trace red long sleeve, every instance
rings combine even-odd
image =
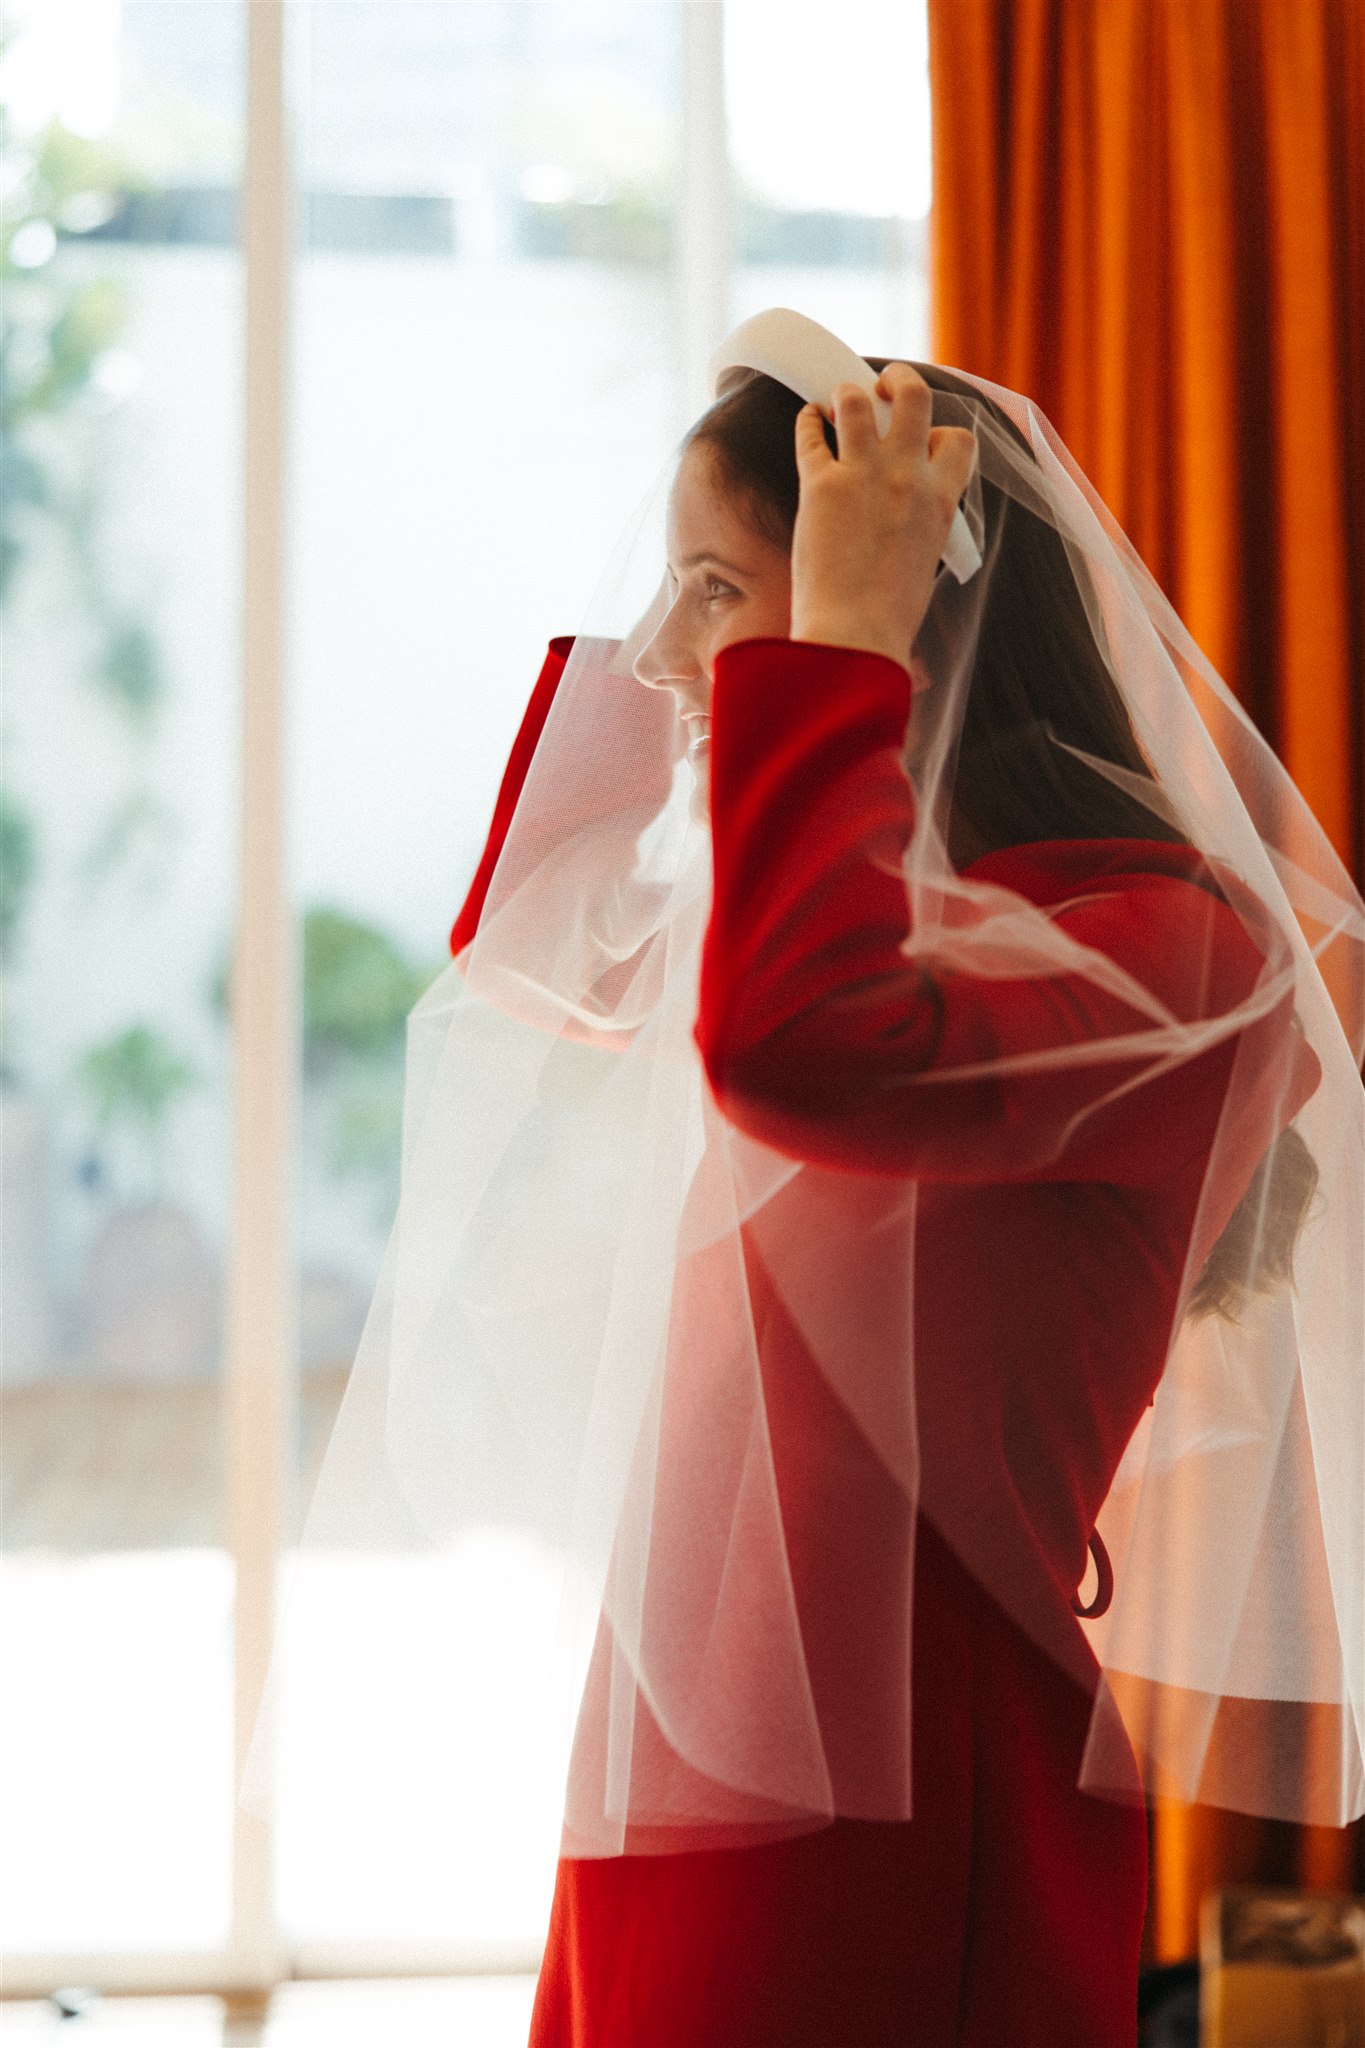
[[[499,790],[485,847],[462,907],[452,927],[449,942],[451,954],[456,955],[474,936],[488,887],[575,636],[569,635],[552,639],[510,753]]]
[[[946,1179],[1090,1179],[1149,1186],[1201,1154],[1213,1137],[1237,1040],[1232,1036],[1166,1069],[1131,1059],[995,1068],[1000,1060],[1152,1028],[1150,1019],[1079,974],[995,979],[954,969],[932,976],[901,954],[910,919],[900,860],[914,824],[914,793],[900,756],[912,698],[909,671],[885,655],[819,644],[764,637],[731,644],[715,658],[710,785],[715,897],[703,949],[697,1041],[716,1098],[732,1122],[781,1151],[828,1165]],[[1221,1015],[1249,994],[1265,961],[1239,915],[1198,877],[1209,873],[1193,847],[1141,840],[1038,842],[985,855],[969,872],[1047,905],[1062,931],[1120,963],[1182,1021]],[[1288,1001],[1255,1027],[1283,1054]],[[1317,1062],[1305,1047],[1296,1108],[1317,1083]],[[985,1061],[992,1072],[954,1076]]]

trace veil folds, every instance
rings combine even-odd
[[[1094,1697],[1080,1784],[1119,1800],[1162,1794],[1338,1826],[1365,1812],[1365,1092],[1365,906],[1294,784],[1192,639],[1042,413],[1023,395],[955,371],[934,392],[934,423],[970,425],[979,455],[962,509],[982,564],[964,583],[942,568],[910,669],[862,651],[763,639],[725,647],[714,663],[710,827],[692,818],[685,735],[670,691],[641,687],[633,666],[668,609],[663,526],[676,449],[625,526],[577,633],[552,644],[452,960],[409,1015],[401,1195],[378,1285],[309,1513],[282,1624],[299,1636],[331,1560],[348,1551],[449,1562],[495,1537],[536,1563],[538,1591],[496,1629],[530,1703],[502,1757],[464,1760],[496,1804],[535,1755],[566,1775],[562,1852],[600,1856],[761,1840],[845,1816],[910,1819],[915,1530],[926,1516],[1009,1617]],[[1026,515],[1057,537],[1087,652],[1117,693],[1146,767],[1102,756],[1049,727],[1020,738],[1127,803],[1124,831],[1029,837],[950,861],[953,797],[971,770],[970,696],[1002,613],[1012,522]],[[1283,1162],[1290,1152],[1316,1176],[1285,1276],[1275,1279]],[[396,1667],[376,1751],[402,1745],[405,1681]],[[454,1645],[458,1688],[475,1695],[499,1678]],[[1112,1601],[1086,1599],[1090,1555],[1112,1566]],[[434,1577],[422,1628],[456,1629]],[[1201,1293],[1212,1255],[1227,1284],[1218,1310]],[[359,1684],[375,1651],[349,1643]]]

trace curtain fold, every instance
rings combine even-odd
[[[1198,640],[1287,767],[1358,883],[1365,887],[1365,9],[1358,0],[928,0],[934,167],[930,247],[933,359],[1029,392],[1051,418]],[[1198,1897],[1212,1885],[1248,1880],[1365,1889],[1365,1823],[1344,1831],[1295,1829],[1203,1807],[1160,1807],[1154,1815],[1149,1960],[1168,1961],[1195,1953]]]

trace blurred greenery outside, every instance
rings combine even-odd
[[[412,961],[388,933],[342,909],[315,904],[303,912],[301,938],[301,1072],[305,1092],[327,1103],[325,1166],[334,1176],[379,1176],[378,1215],[395,1199],[401,1134],[402,1090],[407,1014],[447,963],[443,959],[423,964]],[[209,992],[213,1009],[226,1025],[230,1000],[230,963],[223,962]]]
[[[116,277],[64,277],[60,251],[66,243],[236,243],[240,135],[187,101],[169,100],[149,115],[122,116],[108,136],[93,141],[52,120],[36,134],[21,134],[0,102],[0,149],[4,194],[0,252],[0,626],[28,551],[58,542],[97,645],[86,679],[124,714],[131,738],[149,737],[172,683],[153,622],[119,599],[100,565],[100,493],[89,478],[63,485],[54,451],[88,457],[90,423],[127,402],[118,344],[129,315],[125,286]],[[592,119],[558,80],[521,113],[529,132],[507,134],[491,170],[511,250],[521,257],[662,268],[673,259],[677,126],[616,103]],[[319,1110],[325,1172],[370,1180],[379,1219],[395,1197],[400,1146],[405,1015],[445,962],[416,964],[385,931],[334,906],[305,906],[301,934],[301,1063],[305,1100]],[[85,1048],[69,1076],[85,1103],[94,1143],[121,1136],[143,1160],[135,1181],[160,1188],[176,1106],[213,1079],[148,1015]],[[735,194],[738,261],[873,265],[904,255],[921,222],[775,207],[740,182]],[[305,247],[459,253],[462,220],[452,194],[303,193],[299,228]],[[24,1067],[5,1027],[4,982],[21,951],[25,909],[43,873],[43,824],[0,767],[0,1088],[21,1087]],[[168,836],[178,823],[158,795],[135,783],[91,836],[78,876],[90,890],[119,865],[147,820]],[[228,1048],[228,970],[225,966],[203,996]]]
[[[125,149],[70,133],[56,120],[31,137],[16,133],[8,108],[0,102],[0,150],[5,193],[0,245],[0,626],[29,552],[58,540],[99,645],[87,679],[121,707],[134,732],[147,736],[171,684],[153,625],[122,606],[101,572],[98,493],[87,483],[62,487],[50,422],[67,422],[81,436],[81,401],[95,390],[127,322],[126,290],[115,278],[63,279],[58,251],[68,239],[96,240],[132,206],[154,207],[168,197]],[[378,1177],[379,1216],[397,1191],[405,1015],[443,963],[419,969],[380,929],[333,907],[304,911],[302,939],[302,1063],[305,1088],[326,1099],[325,1167],[334,1176]],[[70,1074],[87,1107],[94,1145],[124,1136],[143,1162],[133,1181],[170,1196],[164,1174],[169,1126],[183,1097],[212,1080],[151,1017],[142,1017],[84,1050]],[[8,782],[0,778],[0,1088],[22,1089],[23,1068],[4,1023],[3,985],[21,953],[25,910],[42,871],[43,821]],[[133,790],[95,833],[81,871],[91,887],[121,859],[140,817],[166,809],[144,789]],[[229,970],[225,965],[204,995],[227,1040]]]
[[[4,174],[3,230],[0,239],[0,624],[12,604],[20,569],[29,552],[58,539],[80,603],[95,629],[96,648],[87,679],[123,711],[134,734],[149,734],[168,686],[161,652],[149,622],[120,600],[104,575],[99,544],[101,504],[88,472],[75,485],[63,483],[54,435],[59,423],[71,421],[76,444],[83,431],[82,402],[96,395],[126,321],[125,293],[114,278],[66,281],[54,259],[62,239],[87,232],[109,216],[115,186],[136,182],[136,171],[112,145],[73,135],[55,120],[34,136],[17,131],[9,106],[0,102],[0,160]],[[0,991],[20,951],[25,909],[42,871],[42,821],[7,780],[0,781]],[[94,1048],[97,1111],[107,1121],[120,1097],[119,1073],[128,1071],[127,1106],[152,1129],[156,1127],[176,1089],[166,1086],[147,1092],[148,1036],[127,1066],[111,1048]],[[0,1007],[0,1087],[19,1087],[23,1073]],[[117,813],[102,837],[114,855],[128,836]],[[152,1063],[168,1075],[185,1067],[164,1043]],[[146,809],[147,792],[132,792],[133,809]]]
[[[303,1083],[326,1090],[332,1102],[326,1165],[335,1176],[379,1176],[381,1181],[380,1211],[396,1202],[400,1150],[407,1015],[445,963],[424,968],[410,961],[388,935],[342,911],[314,905],[303,919]]]

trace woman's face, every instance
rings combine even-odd
[[[634,675],[645,685],[672,690],[690,735],[688,758],[696,781],[690,807],[693,818],[703,823],[709,813],[709,737],[714,658],[721,648],[752,637],[790,637],[791,566],[789,549],[776,546],[749,524],[726,493],[706,444],[693,444],[682,457],[669,499],[667,522],[668,613],[634,663]]]

